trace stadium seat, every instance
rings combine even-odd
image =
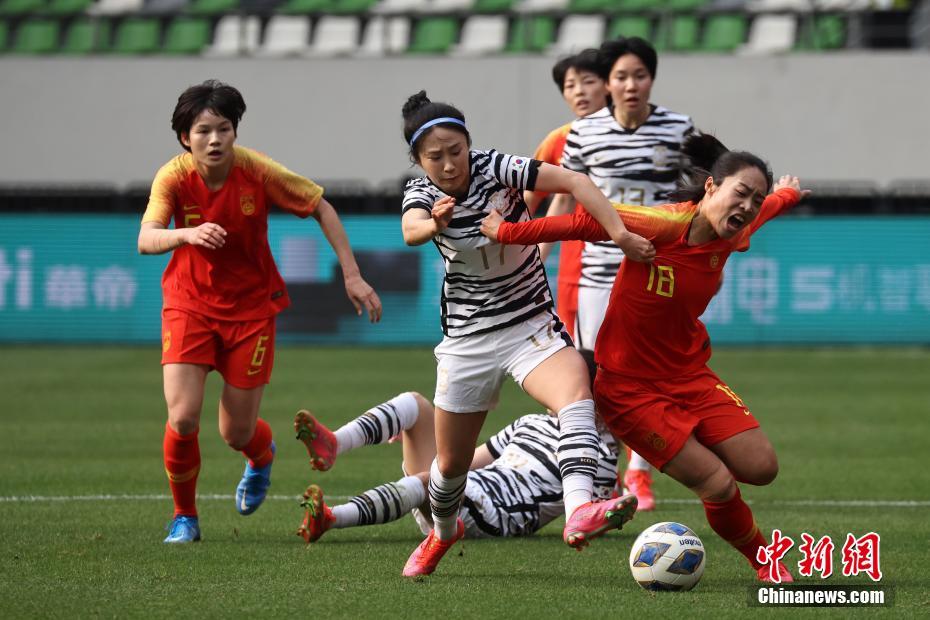
[[[705,24],[704,33],[700,48],[702,51],[715,52],[731,52],[744,42],[747,24],[745,16],[741,14],[734,14],[730,15],[710,15]]]
[[[441,54],[447,52],[456,41],[458,28],[457,20],[452,17],[433,17],[420,19],[414,26],[411,43],[407,51],[414,54]]]
[[[628,37],[640,37],[648,40],[652,40],[652,24],[650,18],[641,16],[631,16],[629,17],[619,17],[612,19],[608,27],[605,37],[608,40],[615,39],[621,36]]]
[[[71,15],[83,12],[91,5],[91,0],[49,0],[43,11],[50,15],[58,16]]]
[[[444,13],[463,12],[470,9],[473,0],[430,0],[421,10],[428,13]]]
[[[514,0],[475,0],[471,8],[472,13],[492,13],[490,14],[503,13],[509,11],[513,8]]]
[[[192,0],[187,10],[190,13],[197,15],[218,15],[233,12],[238,8],[238,0]]]
[[[796,49],[801,50],[827,50],[843,48],[846,42],[846,23],[843,17],[836,15],[824,15],[814,17],[807,28],[802,30],[802,34],[798,38]]]
[[[106,51],[109,47],[110,31],[110,22],[104,19],[82,18],[72,22],[65,35],[64,41],[59,51],[63,54],[70,55],[84,55]]]
[[[325,11],[328,12],[332,9],[333,0],[288,0],[276,10],[282,14],[307,14]]]
[[[693,12],[707,4],[707,0],[664,0],[661,5],[664,9],[675,12]]]
[[[427,4],[428,0],[382,0],[371,8],[371,12],[376,14],[381,13],[395,14],[396,13],[421,11],[425,9]]]
[[[368,12],[375,4],[378,0],[336,0],[330,10],[333,14],[356,15],[362,15]]]
[[[98,0],[87,8],[86,13],[90,15],[97,15],[116,16],[134,13],[138,14],[144,4],[144,0]]]
[[[747,42],[739,51],[746,54],[768,54],[785,52],[791,50],[794,44],[797,27],[796,19],[794,15],[767,14],[758,16],[754,19],[751,25]]]
[[[563,11],[567,9],[570,0],[523,0],[513,8],[519,12],[530,13],[550,11]]]
[[[480,55],[500,52],[507,43],[507,18],[502,15],[476,15],[468,18],[462,29],[460,44],[454,49],[455,53],[465,55]]]
[[[163,51],[167,54],[180,55],[198,54],[208,45],[210,37],[210,23],[207,19],[192,17],[180,17],[171,22],[167,29]]]
[[[613,0],[570,0],[568,7],[569,11],[574,14],[585,13],[596,13],[600,14],[612,8],[614,3]]]
[[[327,15],[320,18],[317,23],[308,54],[314,56],[334,56],[354,53],[358,48],[360,36],[360,22],[358,18],[351,16],[339,16]]]
[[[675,15],[663,19],[659,26],[655,43],[656,49],[684,52],[690,52],[698,50],[700,26],[698,19],[692,15]]]
[[[656,11],[662,9],[662,0],[614,0],[612,4],[613,10],[627,12]]]
[[[260,19],[256,16],[225,15],[217,23],[214,33],[212,44],[202,51],[204,56],[219,57],[228,57],[254,53],[259,48],[260,30]]]
[[[58,45],[59,29],[59,24],[58,20],[38,19],[31,19],[20,23],[17,29],[15,38],[10,51],[17,54],[25,54],[29,55],[46,54],[55,51]]]
[[[89,15],[114,15],[139,12],[143,5],[143,0],[98,0],[96,3],[89,6],[86,11]]]
[[[813,4],[812,0],[748,0],[741,8],[749,12],[767,13],[776,12],[810,12],[813,8]]]
[[[546,16],[529,16],[518,19],[512,26],[506,51],[513,53],[532,53],[539,52],[547,48],[555,38],[555,22],[553,18]]]
[[[558,38],[548,50],[554,53],[561,54],[575,53],[590,47],[596,43],[603,40],[605,31],[605,19],[599,15],[569,15],[563,19],[558,32]]]
[[[149,18],[130,17],[119,24],[116,31],[112,49],[114,53],[131,55],[152,53],[160,51],[160,25],[157,19]]]
[[[188,0],[144,0],[143,6],[140,11],[140,14],[149,15],[170,15],[175,14],[185,9],[188,4]]]
[[[302,16],[273,15],[269,20],[265,29],[264,39],[256,55],[268,57],[280,57],[305,54],[309,48],[310,19]]]
[[[410,24],[408,18],[398,17],[377,17],[369,20],[364,30],[362,43],[356,55],[364,57],[373,57],[401,53],[407,48],[410,34]]]
[[[44,0],[0,0],[0,15],[6,15],[11,16],[20,15],[37,12],[43,9],[45,3]]]

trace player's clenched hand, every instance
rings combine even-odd
[[[372,287],[359,275],[354,275],[345,278],[345,286],[348,297],[355,307],[357,314],[361,317],[363,310],[367,311],[371,323],[375,323],[379,322],[382,314],[382,305],[379,297]]]
[[[640,235],[627,231],[618,238],[613,240],[623,252],[625,256],[636,262],[652,263],[656,255],[656,250],[652,243]]]
[[[802,199],[811,193],[810,190],[802,190],[800,184],[799,178],[791,175],[784,175],[776,182],[773,188],[773,192],[786,188],[791,188],[799,192]]]
[[[431,214],[436,226],[437,233],[441,232],[447,228],[452,218],[455,202],[455,198],[450,196],[446,196],[437,201],[432,208]]]
[[[480,231],[485,236],[494,241],[498,240],[498,232],[500,225],[504,220],[500,213],[496,209],[492,209],[488,215],[484,219],[481,224]]]
[[[184,240],[187,244],[192,245],[205,247],[211,249],[218,249],[224,246],[227,233],[222,227],[215,223],[207,222],[194,228],[184,228]]]

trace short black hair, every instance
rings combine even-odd
[[[606,81],[608,77],[610,67],[604,65],[601,61],[598,50],[594,48],[588,48],[576,54],[563,58],[556,62],[552,69],[552,78],[561,93],[564,89],[565,77],[569,69],[573,69],[592,73]]]
[[[621,37],[617,39],[606,41],[599,47],[599,54],[601,62],[606,68],[608,75],[618,58],[626,54],[634,54],[642,61],[651,77],[655,80],[657,69],[657,53],[653,46],[647,41],[639,37]]]
[[[179,97],[172,118],[171,125],[176,134],[178,141],[185,150],[190,151],[190,147],[185,145],[182,140],[182,134],[188,134],[195,120],[203,111],[208,110],[229,120],[236,132],[240,121],[246,110],[246,105],[240,91],[233,87],[217,80],[207,80],[198,85],[190,86]]]
[[[432,120],[445,117],[452,118],[465,122],[464,114],[457,108],[450,104],[438,102],[432,102],[428,97],[424,89],[408,98],[402,109],[402,114],[404,121],[404,138],[410,148],[409,153],[412,161],[418,164],[418,155],[417,144],[422,143],[422,138],[429,134],[436,126],[445,127],[462,133],[466,138],[468,146],[471,147],[471,138],[467,128],[456,123],[444,122],[431,127],[418,137],[416,143],[410,144],[412,138],[416,131],[426,123]]]

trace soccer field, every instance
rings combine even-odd
[[[458,543],[431,577],[415,583],[399,576],[405,560],[422,537],[410,517],[385,526],[332,531],[309,548],[294,533],[303,515],[295,499],[312,480],[337,500],[400,477],[400,445],[374,446],[343,455],[331,472],[311,472],[303,446],[292,437],[294,411],[308,407],[332,428],[404,390],[433,394],[434,362],[430,349],[279,347],[273,383],[266,389],[262,414],[275,431],[278,450],[269,502],[250,518],[237,515],[232,498],[244,461],[224,445],[216,430],[215,412],[220,380],[211,374],[200,438],[203,462],[199,485],[202,544],[170,547],[161,543],[172,510],[160,454],[165,416],[157,348],[0,347],[0,439],[0,516],[2,617],[145,616],[430,617],[652,617],[773,615],[790,612],[748,607],[755,576],[743,558],[709,530],[701,506],[682,488],[659,474],[656,485],[659,506],[578,554],[561,543],[561,519],[527,539]],[[926,454],[930,439],[930,351],[923,349],[734,349],[717,351],[712,366],[753,410],[778,451],[782,471],[771,487],[742,487],[764,534],[776,527],[799,543],[801,532],[832,537],[835,544],[833,585],[872,583],[867,576],[843,577],[841,549],[847,534],[880,533],[882,584],[894,590],[894,607],[856,611],[890,617],[930,616],[930,564],[926,560],[930,534],[930,473]],[[707,566],[701,583],[691,592],[653,595],[640,589],[630,576],[627,559],[632,541],[649,524],[670,519],[693,527],[707,547]],[[519,415],[540,409],[511,383],[485,426],[483,438]],[[790,610],[812,615],[849,616],[850,609]],[[784,559],[795,575],[800,554],[795,546]],[[802,583],[820,583],[816,574]]]

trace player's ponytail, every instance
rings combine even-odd
[[[427,134],[436,126],[444,127],[461,132],[466,138],[468,146],[471,147],[471,137],[465,125],[465,118],[463,113],[455,107],[449,104],[431,101],[423,89],[408,98],[402,108],[404,138],[410,148],[410,156],[413,163],[418,163],[418,145]]]
[[[695,134],[688,137],[683,144],[682,151],[688,161],[682,172],[677,188],[669,195],[673,200],[684,202],[698,202],[705,196],[705,180],[712,176],[715,185],[721,185],[725,178],[734,174],[746,167],[756,167],[767,179],[767,191],[771,189],[773,182],[773,175],[766,162],[754,154],[743,151],[731,151],[711,134]]]

